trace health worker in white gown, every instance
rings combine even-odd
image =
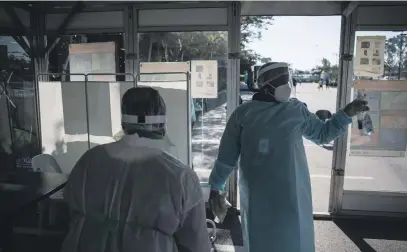
[[[83,155],[72,170],[64,192],[64,197],[71,211],[70,229],[63,243],[62,252],[209,252],[211,248],[205,220],[205,205],[198,177],[191,169],[169,153],[174,146],[169,143],[169,139],[165,137],[166,109],[163,99],[155,89],[148,87],[131,88],[122,97],[122,126],[124,135],[119,141],[94,147]]]

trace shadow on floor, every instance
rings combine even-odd
[[[397,251],[407,251],[407,221],[393,220],[335,220],[334,222],[353,243],[363,252],[380,252],[373,247],[365,240],[377,240],[378,245],[384,249],[379,251],[396,251],[390,246],[397,246]],[[384,244],[385,240],[388,245]],[[393,243],[400,243],[396,245]]]

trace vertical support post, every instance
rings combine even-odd
[[[348,16],[342,16],[341,32],[340,51],[339,77],[337,99],[337,110],[343,108],[346,104],[350,102],[353,85],[353,51],[354,51],[356,19],[357,11]],[[329,205],[329,212],[334,215],[339,214],[342,209],[342,202],[344,187],[345,166],[350,135],[349,132],[351,127],[351,125],[346,133],[335,140],[333,150],[333,158],[331,178],[330,196]]]
[[[133,5],[133,19],[132,23],[133,35],[133,45],[135,57],[134,63],[134,73],[132,74],[137,75],[140,71],[140,60],[139,45],[138,26],[138,10],[136,9],[136,5]]]
[[[238,105],[239,87],[240,63],[239,54],[240,56],[240,32],[241,6],[240,2],[231,2],[228,7],[228,57],[227,74],[227,120]],[[228,193],[229,191],[229,200],[234,207],[238,206],[237,205],[237,172],[236,169],[229,180]]]
[[[125,7],[124,14],[124,36],[125,58],[125,72],[130,73],[135,77],[139,71],[138,66],[138,33],[137,29],[138,25],[137,11],[133,5],[129,5]],[[130,81],[131,76],[127,75],[126,77],[126,81]]]
[[[124,38],[125,60],[125,72],[128,73],[132,73],[133,75],[133,64],[134,60],[132,59],[133,51],[134,51],[133,44],[133,29],[132,25],[133,15],[133,10],[132,5],[129,5],[124,8],[124,16],[123,14],[124,22],[124,35],[123,33]],[[125,81],[129,81],[129,77],[127,75],[126,77]]]
[[[45,55],[44,52],[47,44],[46,35],[46,19],[44,10],[43,12],[42,3],[35,5],[30,14],[30,24],[33,31],[33,36],[32,43],[30,49],[31,49],[32,61],[34,65],[34,76],[36,76],[41,73],[48,73],[48,55]],[[40,154],[42,146],[41,139],[41,132],[40,117],[39,106],[38,83],[40,81],[46,81],[49,76],[42,75],[38,78],[34,77],[34,91],[36,104],[35,103],[36,122],[37,128],[38,150]]]

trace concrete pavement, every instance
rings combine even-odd
[[[345,189],[350,190],[364,190],[373,191],[377,190],[390,191],[402,191],[407,192],[407,158],[390,158],[358,157],[352,156],[347,158],[345,182]],[[205,114],[196,124],[193,130],[192,147],[194,168],[202,182],[207,182],[209,175],[218,152],[219,142],[226,124],[226,113],[225,104]],[[328,209],[332,161],[332,150],[316,145],[308,140],[304,139],[312,183],[314,212],[327,212]],[[336,88],[317,90],[317,84],[305,83],[296,88],[296,97],[300,100],[306,103],[310,111],[314,112],[319,109],[325,109],[335,113],[336,107],[336,99],[337,93]],[[243,101],[251,99],[251,93],[242,93]]]

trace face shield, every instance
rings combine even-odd
[[[292,77],[287,63],[267,63],[261,67],[258,72],[258,84],[261,90],[267,94],[273,96],[277,101],[284,102],[288,101],[291,95],[292,88],[293,86],[292,81]]]
[[[123,96],[122,101],[122,118],[121,118],[123,130],[125,134],[137,134],[141,137],[156,139],[160,139],[164,138],[166,130],[166,107],[163,99],[157,90],[149,87],[138,87],[129,89]]]

